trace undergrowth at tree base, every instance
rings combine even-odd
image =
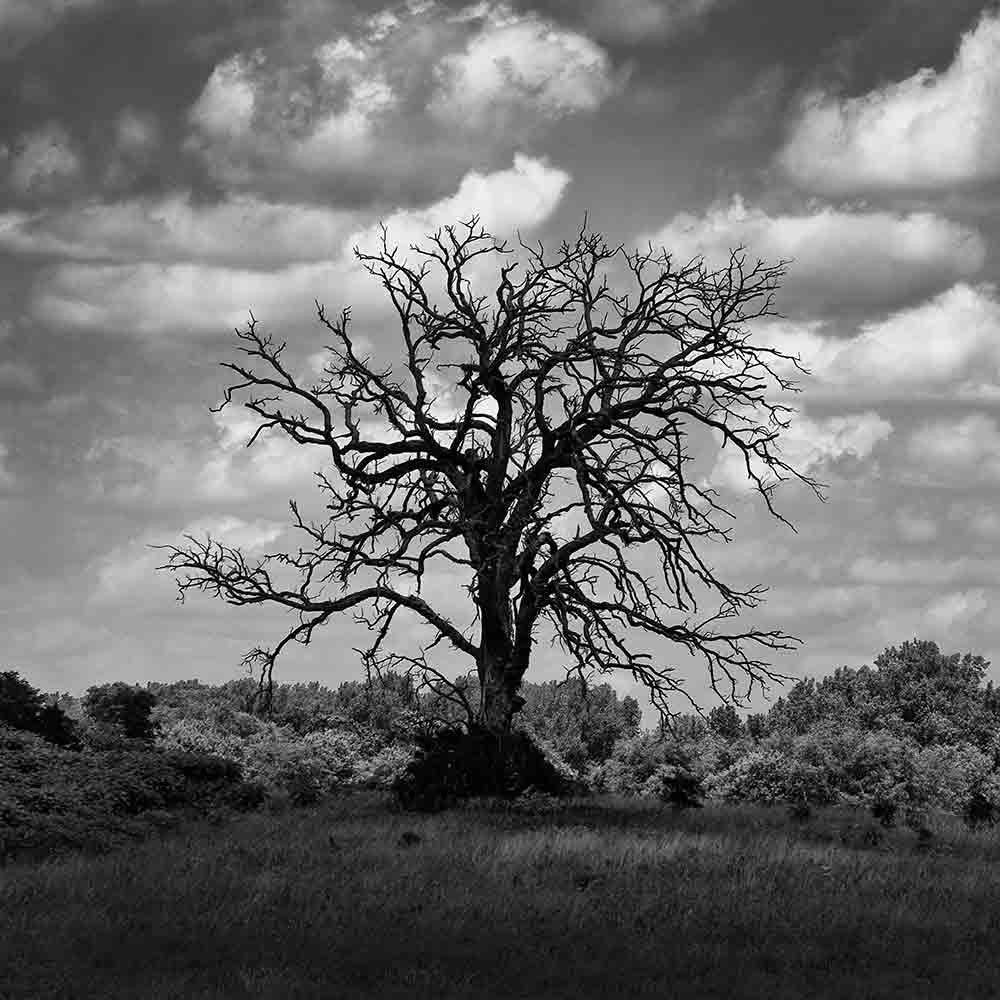
[[[585,793],[585,787],[560,770],[528,734],[515,730],[499,735],[479,726],[445,728],[435,733],[418,737],[415,757],[391,786],[396,800],[403,809],[427,812],[441,811],[467,799],[479,797],[498,797],[512,799],[530,792],[560,797]]]

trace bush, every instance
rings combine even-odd
[[[365,726],[344,726],[309,733],[303,736],[288,728],[242,713],[232,713],[224,719],[210,720],[205,718],[175,721],[164,726],[157,743],[159,747],[214,754],[238,763],[246,780],[259,782],[270,796],[279,795],[290,804],[310,805],[332,791],[353,787],[389,789],[412,759],[413,747],[403,742],[387,742],[386,734]]]
[[[595,791],[612,794],[641,795],[658,768],[664,765],[676,763],[675,758],[677,751],[677,745],[649,733],[643,732],[633,737],[622,739],[615,744],[608,759],[601,764],[590,768],[589,783]]]
[[[970,798],[992,770],[992,759],[970,744],[960,743],[955,745],[927,747],[914,754],[912,783],[916,794],[923,800],[954,813],[961,813]]]
[[[701,778],[690,768],[680,764],[666,764],[660,766],[648,780],[644,790],[645,794],[654,794],[663,801],[679,809],[692,808],[701,808],[705,794]]]
[[[88,690],[82,703],[88,716],[96,722],[120,728],[126,738],[150,741],[155,736],[156,727],[150,716],[157,700],[152,691],[118,682],[92,687]]]
[[[578,790],[550,763],[545,754],[525,733],[514,730],[500,738],[479,726],[470,726],[467,731],[457,728],[445,729],[433,735],[420,738],[415,756],[401,777],[394,782],[393,791],[400,806],[408,810],[435,811],[457,804],[461,800],[476,797],[516,798],[529,790],[559,796]]]
[[[870,801],[869,807],[871,814],[883,827],[889,828],[894,827],[899,808],[899,802],[893,797],[883,794],[876,794]]]
[[[802,802],[817,805],[829,804],[837,800],[837,793],[825,768],[776,749],[762,749],[753,751],[719,774],[712,776],[706,783],[709,794],[730,801],[748,801],[768,804]]]
[[[239,770],[230,762],[188,754],[161,753],[148,747],[77,753],[56,747],[31,734],[0,726],[0,853],[63,849],[73,847],[104,848],[125,837],[142,834],[169,810],[206,809],[224,803],[232,790],[240,785]]]
[[[1000,773],[993,771],[977,782],[963,806],[963,818],[968,826],[975,828],[994,825],[1000,822]]]

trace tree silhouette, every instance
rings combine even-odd
[[[688,435],[707,431],[741,456],[749,482],[774,517],[789,524],[773,505],[773,487],[782,480],[797,479],[821,497],[818,484],[784,462],[776,444],[793,410],[768,399],[773,390],[797,390],[785,373],[799,367],[796,357],[752,343],[748,321],[773,314],[772,303],[784,265],[748,264],[741,250],[713,272],[699,259],[678,267],[665,250],[627,251],[584,229],[549,257],[542,245],[500,243],[473,220],[440,230],[404,255],[383,229],[379,250],[354,254],[381,284],[398,315],[402,363],[379,368],[352,337],[350,309],[333,317],[317,302],[319,321],[332,339],[320,381],[306,386],[292,374],[280,344],[253,317],[238,335],[243,360],[223,364],[236,375],[218,409],[239,400],[261,420],[248,446],[266,429],[321,450],[330,467],[317,477],[329,513],[324,521],[306,520],[291,500],[292,523],[304,540],[300,549],[250,560],[237,548],[188,536],[186,546],[166,546],[181,600],[194,589],[239,605],[273,604],[289,609],[296,622],[272,649],[254,649],[244,662],[258,668],[265,701],[276,659],[289,642],[309,643],[316,629],[346,610],[369,625],[374,639],[361,653],[368,669],[416,668],[427,686],[461,702],[466,698],[427,657],[443,641],[469,658],[480,679],[478,704],[463,704],[473,723],[502,734],[524,701],[518,693],[538,638],[550,637],[581,676],[624,668],[646,687],[664,719],[671,715],[670,696],[683,688],[674,671],[638,645],[644,638],[674,642],[705,661],[714,691],[737,702],[780,676],[760,657],[800,641],[781,631],[717,626],[758,605],[764,588],[736,589],[719,578],[699,553],[699,540],[729,538],[723,519],[733,518],[711,486],[688,475]],[[466,586],[469,615],[458,620],[421,594],[428,572],[440,566]],[[407,614],[421,621],[430,635],[415,655],[386,648],[393,624]],[[476,294],[472,280],[493,262],[499,273],[491,296]],[[697,619],[699,605],[710,599],[716,608]]]

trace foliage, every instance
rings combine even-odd
[[[703,780],[690,765],[676,764],[663,764],[658,767],[643,786],[644,794],[653,795],[676,808],[683,809],[702,806],[705,795]]]
[[[577,677],[571,677],[562,682],[524,683],[519,692],[525,701],[516,723],[538,739],[548,742],[565,761],[581,773],[589,764],[600,763],[608,759],[617,740],[638,734],[642,711],[634,698],[627,696],[620,700],[617,693],[610,684],[586,685]]]
[[[827,772],[822,765],[810,762],[802,756],[789,756],[775,749],[759,749],[750,752],[721,773],[711,776],[706,783],[709,794],[727,801],[741,801],[771,804],[782,802],[790,803],[804,801],[811,804],[827,804],[836,801],[837,795]]]
[[[714,707],[708,714],[708,725],[712,732],[728,742],[732,742],[741,738],[747,733],[745,725],[732,704],[725,704]]]
[[[399,805],[408,810],[437,811],[473,797],[492,797],[515,798],[529,791],[553,795],[565,795],[576,789],[527,735],[517,730],[500,735],[474,724],[465,729],[459,728],[444,729],[419,741],[416,756],[392,786]]]
[[[126,750],[75,752],[56,747],[31,734],[0,726],[0,854],[79,847],[102,848],[120,837],[141,833],[149,828],[146,816],[158,822],[167,812],[181,808],[208,808],[237,802],[242,791],[240,768],[228,761],[199,754],[163,753],[142,745]]]
[[[961,810],[963,818],[967,825],[973,829],[985,826],[992,826],[1000,823],[1000,773],[994,771],[983,778],[973,786]]]
[[[0,723],[16,729],[34,731],[40,712],[44,705],[44,696],[15,671],[0,672]]]
[[[239,763],[247,780],[259,783],[270,797],[288,797],[293,804],[307,804],[341,788],[388,787],[412,757],[413,748],[405,743],[388,741],[382,732],[362,727],[336,727],[300,735],[289,726],[281,726],[248,714],[236,712],[214,722],[204,719],[181,720],[164,727],[158,741],[158,746],[213,754]]]
[[[961,813],[976,790],[982,788],[993,769],[993,760],[968,742],[955,744],[923,747],[913,755],[913,774],[911,780],[915,798],[920,801],[933,802],[935,806],[957,814]]]
[[[973,653],[944,655],[934,642],[913,639],[898,647],[888,647],[875,660],[874,667],[840,668],[820,681],[810,678],[798,682],[783,699],[779,699],[767,714],[767,733],[784,732],[801,735],[819,723],[834,723],[867,732],[885,731],[923,746],[968,742],[985,749],[995,737],[1000,724],[1000,695],[991,684],[982,685],[989,662]]]
[[[708,762],[710,755],[706,751],[713,748],[700,740],[679,740],[666,734],[640,732],[634,736],[621,739],[614,746],[608,759],[601,764],[591,767],[588,780],[595,791],[628,795],[660,795],[664,776],[689,770],[700,783],[709,772]]]
[[[47,698],[25,680],[15,671],[0,672],[0,724],[16,729],[36,733],[48,742],[62,746],[76,746],[78,739],[75,724],[58,705],[47,701]]]
[[[84,709],[87,715],[96,722],[120,728],[127,739],[150,740],[154,738],[156,730],[151,714],[156,702],[156,695],[150,690],[120,682],[89,687],[83,701]]]
[[[79,743],[79,734],[77,725],[58,704],[45,704],[38,715],[36,731],[46,741],[62,747],[77,747]]]

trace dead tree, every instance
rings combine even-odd
[[[738,590],[721,581],[699,551],[701,540],[728,539],[730,512],[712,487],[689,476],[688,434],[700,428],[740,454],[749,482],[774,517],[788,525],[772,504],[776,483],[798,479],[822,499],[819,484],[785,463],[776,445],[793,412],[769,394],[798,389],[787,375],[799,360],[751,340],[750,321],[770,314],[784,264],[749,266],[742,250],[714,272],[698,259],[678,267],[665,250],[627,251],[584,229],[549,258],[541,245],[499,243],[473,220],[443,229],[407,254],[392,246],[383,228],[379,252],[354,254],[383,287],[399,318],[401,362],[379,367],[352,340],[349,308],[333,318],[317,301],[319,323],[332,338],[321,379],[308,387],[293,377],[280,344],[252,318],[239,337],[243,360],[223,365],[237,375],[218,409],[239,400],[261,420],[248,446],[266,429],[320,450],[328,467],[317,475],[328,513],[321,521],[305,519],[294,500],[289,503],[302,548],[250,560],[238,549],[188,536],[185,547],[166,546],[180,593],[201,590],[235,605],[273,604],[289,609],[296,622],[272,649],[255,649],[244,662],[260,668],[261,691],[269,692],[275,659],[290,642],[307,643],[333,617],[349,610],[372,629],[373,643],[361,653],[368,670],[407,665],[437,694],[465,702],[465,695],[427,657],[443,641],[468,657],[480,680],[478,705],[465,704],[470,720],[500,735],[523,703],[518,693],[539,637],[551,638],[581,677],[623,668],[644,685],[664,719],[673,715],[669,698],[684,689],[674,671],[641,646],[643,639],[669,640],[704,660],[714,691],[735,702],[781,678],[761,656],[800,642],[782,631],[717,626],[758,606],[765,589]],[[463,581],[469,612],[465,621],[430,605],[420,585],[439,566]],[[418,652],[390,652],[387,640],[398,615],[419,618],[430,634]],[[476,294],[472,279],[495,260],[497,275],[491,296]],[[707,599],[714,610],[698,616]]]

